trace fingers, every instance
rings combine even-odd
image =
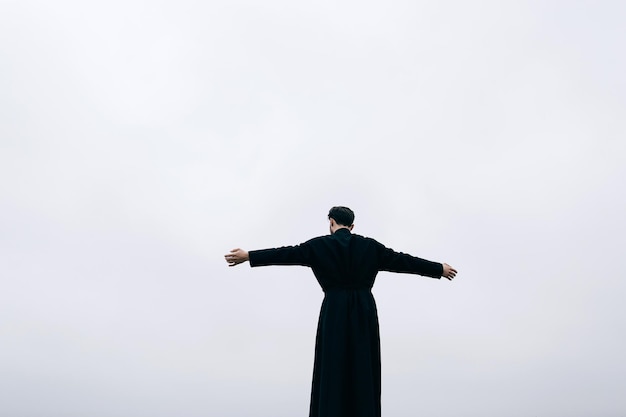
[[[237,250],[232,250],[231,253],[224,255],[224,257],[229,266],[233,266],[237,264],[237,257],[236,253],[233,253]]]
[[[234,259],[226,259],[226,263],[227,262],[229,267],[237,265],[242,262],[242,261]]]

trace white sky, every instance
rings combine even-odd
[[[305,416],[308,412],[316,323],[323,294],[308,269],[295,267],[227,268],[222,255],[235,246],[251,249],[299,243],[328,231],[326,213],[332,205],[349,205],[356,213],[356,233],[370,236],[395,249],[455,266],[460,274],[454,282],[381,272],[374,288],[380,314],[383,362],[383,414],[387,417],[626,416],[625,222],[626,80],[626,3],[618,1],[416,2],[171,1],[59,2],[2,0],[0,12],[0,415],[15,417]]]

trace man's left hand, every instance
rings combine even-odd
[[[230,267],[240,264],[249,260],[248,252],[239,248],[237,248],[230,251],[230,253],[225,255],[225,259]]]

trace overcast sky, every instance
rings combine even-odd
[[[10,417],[249,417],[307,416],[308,411],[316,325],[323,294],[310,271],[304,267],[228,268],[222,256],[232,248],[256,249],[295,244],[329,232],[326,215],[332,205],[347,205],[356,212],[354,232],[371,237],[396,250],[451,264],[460,271],[454,282],[381,272],[374,288],[381,324],[384,417],[589,417],[626,416],[625,195],[626,107],[626,3],[619,1],[395,1],[380,2],[208,1],[0,1],[0,7],[0,415]]]

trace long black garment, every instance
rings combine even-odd
[[[317,331],[310,410],[310,417],[381,417],[381,372],[379,327],[376,306],[371,291],[378,271],[386,271],[418,274],[439,279],[443,272],[443,265],[389,249],[373,239],[353,234],[346,228],[340,228],[334,234],[318,237],[296,246],[250,251],[249,258],[251,267],[271,265],[299,265],[311,267],[325,294],[321,309]]]

